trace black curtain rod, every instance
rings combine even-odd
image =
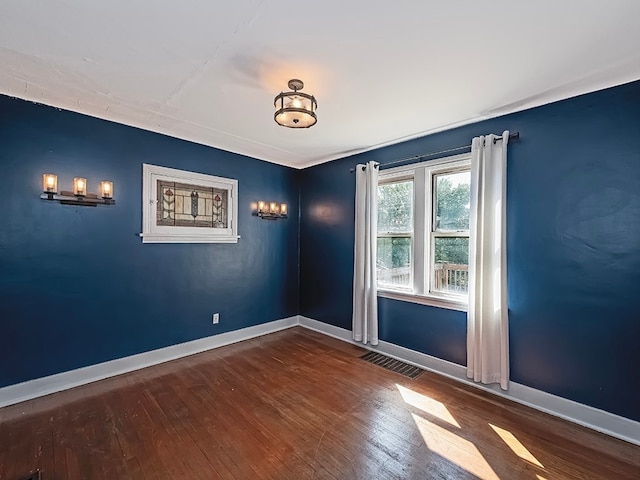
[[[386,167],[390,165],[407,162],[409,164],[427,157],[429,157],[472,148],[470,144],[445,150],[417,155],[377,165],[377,167]],[[509,134],[509,140],[519,140],[519,132],[515,132]],[[494,144],[498,141],[502,140],[502,137],[496,137],[493,142]],[[352,173],[356,170],[353,168],[349,170]],[[363,166],[363,171],[365,168]]]

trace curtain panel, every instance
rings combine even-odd
[[[475,381],[486,384],[499,383],[502,389],[507,390],[509,385],[509,355],[507,291],[506,234],[506,187],[507,147],[509,132],[505,131],[501,137],[493,135],[476,137],[472,140],[470,218],[469,270],[469,299],[467,333],[467,376]]]
[[[376,270],[377,237],[377,200],[378,164],[374,162],[369,162],[365,165],[361,164],[357,165],[355,170],[356,182],[355,215],[354,275],[353,288],[353,304],[352,331],[354,340],[365,344],[378,345],[378,337],[377,285]]]

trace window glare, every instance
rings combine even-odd
[[[377,239],[377,273],[378,283],[391,286],[400,287],[411,287],[411,248],[412,240],[408,237],[384,237]]]
[[[434,242],[434,283],[432,290],[440,292],[459,294],[466,294],[468,291],[468,269],[469,237],[435,237]]]
[[[378,233],[386,233],[411,232],[413,228],[413,180],[404,181],[384,184],[378,186]]]
[[[434,231],[460,231],[469,229],[470,191],[470,171],[465,171],[436,175],[434,176],[435,196],[435,219]]]

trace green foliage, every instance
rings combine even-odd
[[[449,231],[464,230],[469,230],[469,210],[470,188],[469,183],[460,183],[454,187],[450,179],[445,176],[439,176],[437,179],[437,187],[436,229]]]
[[[413,228],[413,181],[405,181],[396,183],[384,184],[378,187],[378,232],[384,233],[397,232],[410,232]]]
[[[378,238],[377,243],[377,261],[378,267],[387,268],[398,268],[410,266],[411,254],[411,239],[406,237],[388,238]]]
[[[435,250],[434,254],[436,263],[468,264],[468,257],[469,241],[468,237],[449,237],[445,238],[437,238],[435,242]]]
[[[449,178],[441,176],[437,178],[437,188],[436,229],[447,231],[469,230],[469,210],[470,188],[469,183],[463,183],[453,186]],[[437,238],[435,242],[435,259],[436,263],[468,264],[468,256],[469,242],[467,237],[452,237],[450,238]]]
[[[385,184],[378,187],[378,232],[389,233],[411,232],[413,228],[413,181],[408,181]],[[404,237],[379,238],[377,242],[378,268],[387,269],[405,267],[410,265],[411,257],[411,239]]]
[[[394,183],[384,184],[378,187],[378,232],[383,233],[413,232],[413,181],[407,181]],[[469,230],[469,183],[458,183],[455,187],[448,176],[443,175],[436,177],[437,188],[436,203],[436,228],[445,231]],[[378,238],[378,267],[384,269],[401,268],[409,265],[411,258],[411,240],[407,238]],[[468,237],[452,237],[450,238],[438,238],[435,243],[435,262],[462,264],[468,264]]]

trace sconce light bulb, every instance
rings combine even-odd
[[[57,176],[53,174],[43,174],[43,191],[46,193],[57,193]]]
[[[101,184],[101,194],[104,199],[111,199],[113,196],[113,183],[110,181],[102,181]]]
[[[85,196],[86,194],[86,178],[76,177],[74,179],[74,194],[80,196]]]

